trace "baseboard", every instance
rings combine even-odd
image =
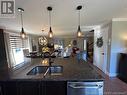
[[[115,73],[110,73],[106,71],[105,73],[104,71],[104,73],[110,77],[115,77],[119,74]],[[93,61],[93,65],[97,67],[97,68],[103,72],[100,68],[96,66],[96,65]]]
[[[109,73],[109,75],[108,73],[109,77],[115,77],[119,74],[115,73]]]
[[[105,71],[107,72],[105,74],[109,76],[110,75],[109,72]]]

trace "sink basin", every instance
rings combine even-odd
[[[35,67],[27,73],[27,75],[31,75],[44,74],[45,77],[47,75],[45,74],[56,75],[61,75],[63,71],[63,66],[62,66],[56,65],[58,66],[49,66],[51,67],[47,66],[37,66]]]
[[[28,75],[31,75],[44,74],[48,68],[48,66],[37,66],[35,67],[30,71],[26,74]]]
[[[49,74],[54,75],[61,75],[63,71],[63,66],[52,66],[50,67],[49,68]]]

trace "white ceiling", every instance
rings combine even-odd
[[[45,34],[47,34],[49,30],[48,17],[47,6],[51,6],[53,7],[52,16],[52,29],[54,33],[54,35],[58,36],[61,35],[72,35],[77,32],[78,16],[76,9],[76,8],[78,5],[82,5],[83,7],[83,9],[81,11],[81,27],[82,31],[86,31],[89,30],[95,26],[103,23],[114,18],[123,17],[127,17],[127,0],[15,0],[16,2],[16,17],[12,19],[11,17],[10,19],[4,18],[0,18],[0,26],[2,26],[9,30],[16,31],[18,31],[18,33],[21,29],[20,20],[20,16],[18,13],[17,8],[19,7],[24,8],[25,11],[23,15],[24,17],[24,26],[25,30],[27,33],[38,34],[42,34],[41,30],[43,29],[45,30]]]

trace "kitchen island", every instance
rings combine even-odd
[[[76,60],[76,58],[74,57],[70,58],[56,58],[54,59],[54,63],[52,63],[52,66],[62,66],[62,72],[59,74],[53,74],[47,73],[44,77],[44,74],[28,75],[29,70],[30,71],[37,66],[40,66],[45,65],[41,63],[42,59],[38,58],[38,61],[37,61],[33,63],[23,67],[8,74],[9,76],[8,75],[7,79],[2,79],[1,82],[1,91],[3,95],[52,95],[67,95],[68,90],[67,85],[68,82],[100,82],[104,81],[104,78],[100,75],[97,72],[97,71],[86,62],[85,62],[82,60]],[[100,94],[98,95],[103,95],[101,94]]]

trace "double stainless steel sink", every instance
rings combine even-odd
[[[44,74],[42,75],[46,76],[46,74],[55,75],[61,75],[63,71],[63,66],[56,65],[58,66],[37,66],[35,67],[26,74],[29,75],[33,75]]]

